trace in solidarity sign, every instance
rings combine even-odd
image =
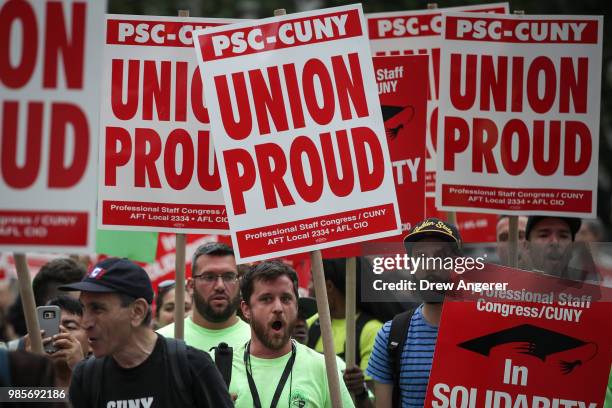
[[[452,13],[445,16],[444,44],[441,55],[440,87],[448,91],[441,95],[439,111],[436,207],[449,211],[470,210],[530,215],[534,214],[592,217],[596,215],[602,38],[603,17],[581,16],[500,16],[466,13]]]
[[[392,171],[364,19],[361,6],[357,5],[284,16],[197,31],[194,35],[211,122],[211,126],[234,245],[242,262],[283,255],[399,234],[399,215]]]

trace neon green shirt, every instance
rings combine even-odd
[[[286,382],[279,400],[277,407],[295,407],[326,408],[332,406],[328,385],[324,356],[302,344],[296,342],[296,358],[291,374]],[[269,407],[281,377],[291,353],[289,353],[281,357],[273,359],[263,359],[252,356],[250,358],[253,378],[263,407]],[[245,347],[243,346],[233,352],[232,376],[229,391],[238,395],[234,407],[243,408],[250,408],[254,406],[249,386],[244,363],[244,355]],[[342,378],[343,374],[339,373],[339,379],[342,404],[343,408],[355,407]]]
[[[202,327],[194,323],[191,317],[187,317],[184,321],[184,339],[186,344],[198,349],[209,352],[212,347],[216,347],[220,342],[224,342],[234,349],[244,345],[251,337],[251,330],[249,325],[240,319],[233,325],[225,329],[213,330]],[[156,331],[164,337],[174,338],[174,324],[170,324]]]
[[[360,352],[361,356],[360,367],[365,373],[366,367],[367,369],[369,359],[372,352],[376,336],[378,332],[382,327],[383,323],[375,319],[372,319],[365,324],[360,336]],[[335,354],[340,354],[345,350],[346,332],[346,319],[332,319],[331,322]],[[323,348],[322,337],[320,337],[315,346],[315,350],[323,353]],[[307,320],[307,323],[309,327],[319,318],[317,313]]]

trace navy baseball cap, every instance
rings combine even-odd
[[[461,248],[462,240],[457,228],[452,224],[448,223],[437,218],[428,218],[414,225],[414,226],[404,238],[404,245],[408,251],[412,243],[419,241],[425,238],[437,238],[456,244],[458,248]]]
[[[150,278],[144,269],[136,264],[125,258],[107,258],[97,264],[85,277],[81,282],[60,286],[59,289],[65,291],[77,291],[101,293],[119,293],[131,296],[135,298],[143,298],[150,304],[152,303],[154,294]]]

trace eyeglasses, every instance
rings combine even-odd
[[[216,283],[219,278],[221,278],[223,282],[227,284],[234,283],[237,281],[238,275],[233,272],[227,272],[222,274],[209,273],[205,273],[198,275],[193,275],[192,278],[198,280],[202,280],[204,283],[209,284]]]

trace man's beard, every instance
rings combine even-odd
[[[236,311],[240,300],[239,294],[232,299],[230,298],[227,306],[222,311],[216,311],[197,291],[193,291],[193,299],[195,307],[199,314],[209,321],[215,323],[219,323],[227,321]]]
[[[251,319],[250,323],[255,335],[262,344],[267,348],[271,350],[279,350],[288,343],[295,328],[296,321],[290,322],[285,322],[283,326],[283,333],[282,337],[271,336],[272,329],[268,327],[267,323],[262,324],[255,319]]]

